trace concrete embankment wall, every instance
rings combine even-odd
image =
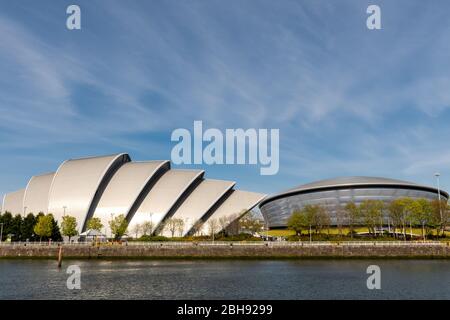
[[[317,245],[277,245],[267,244],[251,245],[239,244],[201,245],[189,243],[185,245],[174,245],[161,243],[148,245],[106,245],[99,246],[81,245],[63,245],[63,258],[189,258],[283,258],[412,258],[450,258],[450,243],[437,244],[405,245],[382,244],[370,245],[339,245],[335,244]],[[60,246],[16,245],[8,245],[2,244],[0,248],[0,258],[57,258]]]

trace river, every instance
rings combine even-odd
[[[61,269],[57,268],[56,262],[52,260],[0,260],[0,299],[450,299],[450,260],[244,260],[65,260]],[[379,265],[381,272],[381,289],[369,290],[365,282],[369,276],[366,272],[368,265]],[[67,289],[67,268],[71,265],[78,266],[80,271],[80,289]]]

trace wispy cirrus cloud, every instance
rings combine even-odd
[[[178,127],[191,127],[194,120],[203,120],[207,126],[223,128],[250,127],[281,128],[281,170],[278,176],[260,178],[257,170],[223,166],[207,168],[215,177],[238,180],[241,187],[257,191],[272,192],[315,179],[354,174],[383,175],[432,184],[432,171],[443,170],[443,185],[450,184],[444,173],[450,162],[446,154],[450,100],[450,67],[448,63],[450,24],[446,15],[447,2],[425,7],[420,1],[378,1],[382,9],[383,30],[371,32],[365,28],[367,1],[269,1],[265,0],[232,2],[195,0],[155,2],[79,1],[83,16],[82,31],[65,31],[65,6],[48,1],[36,3],[0,5],[0,148],[10,157],[0,160],[1,168],[24,167],[0,181],[0,193],[22,186],[30,174],[53,169],[64,158],[129,150],[137,158],[168,158],[170,153],[170,131]]]

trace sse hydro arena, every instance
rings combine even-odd
[[[29,213],[52,213],[59,224],[65,214],[76,217],[79,233],[86,231],[88,220],[93,217],[99,218],[104,226],[103,232],[107,236],[112,236],[108,221],[122,213],[129,223],[129,230],[133,230],[133,225],[151,222],[154,227],[153,234],[171,235],[164,227],[165,222],[172,218],[184,221],[182,228],[177,230],[176,236],[205,235],[210,233],[210,220],[220,221],[215,227],[217,233],[258,204],[265,195],[257,193],[238,190],[234,188],[235,182],[205,178],[204,170],[182,170],[172,169],[168,160],[146,161],[132,161],[127,153],[113,155],[65,160],[55,172],[33,176],[24,189],[6,194],[3,199],[2,212],[25,215]]]
[[[440,193],[442,200],[448,200],[449,196],[447,192],[431,187],[420,185],[414,183],[391,179],[372,177],[341,177],[343,178],[328,179],[302,185],[272,196],[266,198],[260,202],[259,207],[269,228],[272,229],[280,229],[287,228],[287,222],[292,213],[306,205],[320,205],[327,208],[327,212],[330,212],[332,225],[336,225],[336,212],[338,208],[343,208],[347,203],[352,202],[358,204],[365,200],[381,200],[387,203],[395,199],[404,197],[417,198],[423,198],[431,200],[438,199]]]

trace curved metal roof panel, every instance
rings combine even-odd
[[[236,182],[220,180],[203,180],[194,190],[178,209],[172,217],[174,219],[180,219],[184,221],[182,236],[185,236],[195,223],[205,215],[220,199],[223,196],[235,185]],[[170,236],[170,232],[164,230],[162,235]]]
[[[21,189],[7,194],[6,193],[3,199],[2,210],[3,213],[8,212],[10,212],[13,216],[17,214],[23,215],[23,211],[24,209],[23,204],[23,200],[25,192],[25,189]]]
[[[132,230],[135,224],[139,224],[151,220],[153,223],[153,227],[156,229],[177,202],[196,180],[203,178],[204,170],[169,170],[158,180],[149,192],[139,207],[134,215],[130,217],[129,230]]]
[[[200,234],[210,234],[210,226],[209,221],[214,219],[217,224],[217,229],[216,233],[222,231],[222,226],[219,220],[223,218],[227,219],[227,224],[229,224],[233,221],[242,216],[246,212],[256,206],[266,195],[258,193],[236,190],[234,190],[231,194],[215,211],[206,221],[200,228]]]
[[[30,213],[37,214],[41,212],[47,215],[48,207],[48,203],[50,187],[55,174],[54,172],[50,173],[34,176],[30,179],[26,188],[24,199],[24,210],[25,214]]]
[[[105,190],[95,210],[93,217],[100,218],[103,225],[106,230],[105,234],[110,234],[109,223],[111,219],[111,215],[116,215],[123,214],[127,216],[140,195],[151,180],[159,171],[163,167],[168,165],[170,161],[148,161],[144,162],[128,162],[121,166],[112,178]]]
[[[77,219],[79,232],[82,232],[86,221],[93,212],[102,194],[104,189],[114,173],[123,163],[130,161],[128,154],[123,153],[108,156],[94,157],[68,160],[62,163],[55,174],[50,188],[48,212],[53,214],[56,220],[60,223],[64,212],[69,215],[73,216]]]

